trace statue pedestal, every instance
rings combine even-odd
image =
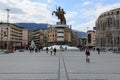
[[[68,25],[64,25],[60,24],[62,25],[56,25],[52,26],[55,27],[57,31],[57,35],[56,38],[57,36],[56,44],[61,45],[62,44],[63,45],[71,41],[71,30]]]

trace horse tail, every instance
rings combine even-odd
[[[52,15],[54,15],[55,11],[54,12],[53,10]]]

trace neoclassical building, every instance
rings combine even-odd
[[[111,49],[120,48],[120,8],[119,8],[105,12],[99,16],[96,22],[96,47],[105,48]]]

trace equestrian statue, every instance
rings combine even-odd
[[[52,15],[56,14],[54,15],[57,16],[60,21],[61,24],[66,24],[66,20],[64,14],[66,14],[64,10],[60,8],[62,7],[59,6],[57,10],[56,8],[56,11],[54,11],[53,10]]]

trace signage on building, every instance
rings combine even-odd
[[[3,40],[7,40],[7,35],[8,33],[7,28],[4,28],[3,31]]]

